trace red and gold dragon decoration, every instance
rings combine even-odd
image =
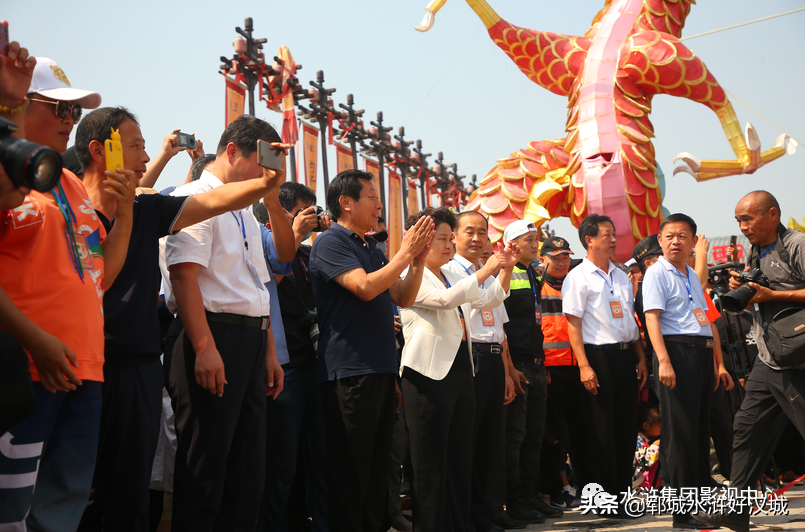
[[[699,159],[683,152],[674,159],[684,163],[674,171],[691,173],[698,181],[751,172],[795,149],[795,141],[782,134],[774,147],[764,152],[750,123],[744,136],[734,110],[724,91],[705,65],[679,38],[694,0],[607,0],[584,36],[566,35],[517,27],[501,19],[484,0],[466,0],[487,28],[489,35],[529,79],[548,90],[569,99],[565,138],[536,141],[502,159],[486,174],[465,208],[482,212],[490,221],[490,238],[497,243],[508,223],[521,218],[540,224],[552,218],[567,215],[576,226],[589,213],[607,214],[615,223],[618,240],[616,256],[621,261],[631,256],[635,242],[658,231],[662,218],[662,197],[653,145],[654,129],[649,119],[654,95],[661,94],[683,97],[704,104],[717,114],[737,159],[728,161]],[[426,32],[433,24],[434,16],[447,0],[434,0],[426,7],[426,17],[417,29]]]

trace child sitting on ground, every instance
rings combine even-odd
[[[644,488],[648,490],[652,487],[659,488],[662,484],[662,480],[658,478],[655,485],[655,478],[658,473],[661,426],[661,420],[658,407],[650,403],[643,403],[638,410],[638,435],[634,462],[633,489]]]

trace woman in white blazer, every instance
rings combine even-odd
[[[447,209],[427,208],[408,220],[410,225],[423,216],[430,215],[435,225],[435,234],[426,258],[426,267],[416,300],[412,307],[400,310],[405,340],[401,362],[402,390],[406,425],[408,429],[413,470],[413,523],[415,532],[470,532],[471,476],[472,435],[475,409],[470,323],[463,316],[469,316],[472,305],[481,296],[480,285],[509,262],[506,253],[492,255],[485,266],[469,277],[464,278],[444,268],[452,256],[452,233],[456,223],[455,215]]]

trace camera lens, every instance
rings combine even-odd
[[[52,189],[58,182],[62,172],[62,161],[61,156],[57,151],[45,146],[8,136],[0,138],[0,161],[13,184],[17,187],[27,187],[42,192],[46,192]]]
[[[729,313],[735,315],[741,315],[748,305],[750,300],[756,294],[757,290],[747,285],[744,285],[726,294],[722,297],[722,305],[724,310]]]

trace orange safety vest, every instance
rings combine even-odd
[[[541,325],[544,338],[543,345],[545,356],[545,366],[559,366],[578,365],[577,361],[572,352],[569,336],[567,319],[562,312],[562,292],[553,288],[544,281],[541,292],[541,300],[542,318]]]

